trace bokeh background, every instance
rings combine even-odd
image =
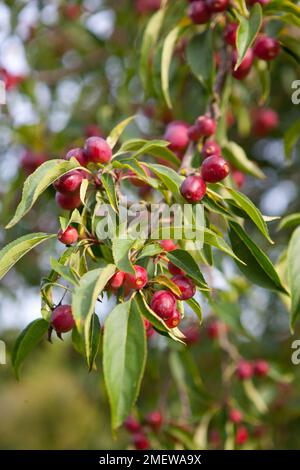
[[[59,211],[54,202],[54,191],[50,188],[31,212],[18,226],[7,232],[3,228],[13,212],[20,197],[23,182],[34,166],[49,158],[63,156],[69,148],[81,145],[86,137],[92,135],[106,135],[116,123],[133,114],[138,115],[135,123],[129,126],[125,137],[161,137],[167,123],[173,119],[183,119],[190,123],[205,109],[206,101],[199,83],[188,74],[184,60],[184,43],[178,48],[172,68],[172,92],[178,96],[173,112],[167,110],[159,93],[151,92],[145,97],[138,73],[139,48],[143,31],[151,13],[146,1],[123,0],[49,1],[16,1],[0,2],[0,77],[6,86],[6,103],[1,106],[0,113],[0,246],[30,231],[57,232]],[[139,406],[142,414],[169,403],[168,419],[176,423],[183,422],[188,411],[193,426],[201,422],[207,406],[202,380],[218,404],[228,396],[235,396],[245,412],[251,432],[250,448],[300,448],[300,366],[291,364],[291,344],[294,339],[300,338],[299,330],[290,337],[288,311],[282,300],[262,289],[248,285],[230,260],[220,257],[215,270],[209,273],[214,286],[220,290],[218,309],[212,313],[202,298],[206,320],[187,355],[175,346],[170,349],[164,339],[153,337],[149,342],[149,358]],[[31,355],[24,367],[20,382],[16,381],[10,365],[10,355],[13,343],[21,329],[40,315],[39,281],[49,268],[49,256],[60,252],[61,248],[56,241],[38,248],[28,255],[5,277],[0,286],[0,338],[7,343],[7,365],[0,365],[0,449],[61,449],[65,448],[102,449],[125,448],[130,445],[127,433],[122,429],[116,439],[111,439],[109,409],[101,375],[101,362],[97,372],[89,373],[81,357],[71,347],[70,338],[50,344],[45,341]],[[291,83],[299,78],[299,69],[285,54],[273,66],[270,98],[267,103],[279,113],[280,125],[270,137],[258,138],[251,133],[251,110],[257,102],[257,82],[250,76],[247,86],[238,84],[230,108],[232,138],[242,144],[249,154],[263,169],[267,177],[263,182],[247,177],[242,189],[257,205],[265,215],[280,216],[299,211],[299,148],[295,148],[291,161],[287,161],[284,150],[283,135],[292,123],[300,119],[300,107],[291,103]],[[262,417],[257,415],[254,401],[244,396],[239,383],[231,383],[228,391],[220,386],[223,352],[207,331],[214,315],[230,326],[237,349],[248,359],[264,357],[271,363],[273,377],[257,385],[268,404],[269,412]],[[274,263],[283,254],[292,230],[279,231],[276,220],[270,226],[276,247],[270,249],[256,232],[254,236],[268,251]],[[218,417],[208,430],[208,447],[223,447],[216,439],[209,441],[209,435],[215,429],[222,429],[224,418]],[[185,363],[186,389],[182,390],[178,357]],[[105,301],[98,313],[103,317],[111,308],[111,303]],[[178,11],[172,13],[179,16],[187,5],[178,1]],[[164,445],[153,437],[156,448]],[[187,325],[194,321],[188,316]]]

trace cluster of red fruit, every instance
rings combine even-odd
[[[68,210],[73,210],[81,205],[81,201],[79,191],[83,179],[87,177],[87,173],[81,170],[74,170],[59,178],[54,184],[54,186],[57,191],[56,196],[56,203],[62,208]],[[112,151],[106,140],[100,137],[94,136],[88,138],[85,143],[84,148],[76,148],[71,150],[66,154],[65,159],[70,160],[73,156],[78,161],[80,165],[84,167],[91,162],[104,164],[110,161],[112,155]]]
[[[266,61],[270,61],[276,58],[280,51],[280,43],[275,39],[266,35],[262,34],[257,38],[253,49],[249,48],[242,62],[236,70],[235,68],[238,56],[236,48],[236,38],[238,25],[235,23],[228,23],[224,32],[224,38],[226,43],[234,47],[232,58],[232,75],[239,80],[243,80],[250,72],[255,56]],[[230,4],[229,0],[190,0],[190,4],[188,12],[189,16],[194,23],[199,24],[205,24],[210,20],[213,13],[223,12],[227,10]],[[253,0],[248,2],[249,6],[255,3],[267,4],[266,0],[257,1]]]
[[[130,416],[125,420],[124,425],[128,432],[132,434],[132,441],[134,445],[137,450],[144,450],[149,449],[150,445],[149,440],[147,436],[147,429],[144,428],[150,428],[153,432],[157,433],[161,430],[163,423],[163,417],[159,410],[154,410],[148,414],[145,418],[141,424],[134,416]]]
[[[241,380],[246,380],[252,378],[254,375],[258,377],[264,377],[268,374],[270,367],[269,368],[269,363],[265,360],[261,359],[257,360],[252,363],[243,359],[238,363],[236,370],[237,377]]]
[[[217,142],[213,140],[206,140],[202,148],[202,155],[204,160],[200,170],[201,175],[191,175],[186,178],[182,184],[180,190],[182,195],[188,202],[195,203],[200,201],[205,196],[206,190],[206,183],[215,183],[220,181],[227,177],[230,169],[228,162],[223,159],[221,155],[221,149]],[[169,143],[170,149],[181,155],[190,141],[198,142],[201,138],[206,139],[212,136],[216,130],[216,122],[209,114],[198,117],[193,125],[189,127],[186,123],[179,121],[171,122],[167,127],[164,137]]]

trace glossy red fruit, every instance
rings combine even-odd
[[[211,13],[205,1],[199,0],[198,1],[192,2],[189,6],[188,11],[188,15],[194,24],[203,24],[207,23],[210,19],[211,17]]]
[[[128,170],[127,174],[129,177],[129,179],[130,183],[137,187],[145,187],[146,183],[137,176],[132,170]],[[150,170],[145,165],[141,165],[145,173],[145,178],[152,176]]]
[[[165,322],[168,327],[172,329],[178,326],[181,320],[181,315],[179,311],[175,309],[171,317],[166,320]]]
[[[204,181],[211,183],[215,183],[222,180],[228,176],[230,170],[228,162],[221,157],[215,156],[211,156],[206,158],[202,164],[201,169],[201,175]]]
[[[53,311],[50,320],[52,328],[58,333],[58,334],[67,332],[71,330],[75,326],[75,322],[72,314],[72,310],[70,305],[63,305],[56,307]]]
[[[195,176],[191,175],[187,177],[186,177],[182,184],[180,188],[181,195],[189,202],[195,203],[201,201],[204,196],[205,196],[206,192],[206,186],[205,182],[201,176]]]
[[[239,426],[236,432],[235,440],[237,445],[242,445],[247,441],[249,436],[247,428],[244,426]]]
[[[215,155],[213,156],[221,156],[221,148],[217,142],[213,140],[207,140],[203,146],[201,152],[201,153],[204,159],[205,158]]]
[[[255,136],[259,137],[263,137],[267,135],[278,127],[279,123],[279,117],[276,111],[270,108],[260,108],[254,112],[253,119],[253,127],[252,129]]]
[[[120,288],[123,284],[125,279],[125,272],[121,271],[117,271],[112,277],[108,283],[110,288],[114,290],[116,290]]]
[[[154,432],[158,432],[160,430],[163,423],[163,417],[160,411],[156,410],[151,412],[146,416],[145,420],[148,425],[152,428]]]
[[[175,244],[173,240],[162,240],[159,242],[162,249],[166,252],[172,251],[178,248],[179,247]]]
[[[237,409],[231,409],[229,413],[229,419],[232,423],[237,424],[241,423],[241,422],[243,418],[242,413]]]
[[[188,126],[185,122],[179,121],[172,121],[167,127],[164,135],[164,139],[169,142],[169,148],[174,151],[184,151],[187,146],[189,142],[188,130]]]
[[[253,375],[253,367],[251,363],[245,360],[241,360],[238,365],[237,368],[236,372],[239,379],[241,380],[245,380],[251,378]]]
[[[104,164],[110,161],[112,156],[112,152],[111,148],[108,144],[105,139],[100,137],[94,136],[89,138],[85,141],[84,150],[87,160],[96,163],[100,163]]]
[[[69,150],[65,156],[64,159],[69,160],[73,157],[74,158],[78,161],[81,166],[86,166],[88,162],[85,156],[84,152],[82,148],[76,148]]]
[[[57,192],[55,198],[57,204],[63,209],[68,210],[72,210],[79,207],[82,203],[80,197],[78,193],[68,194],[63,194],[59,192]]]
[[[32,173],[42,164],[47,160],[47,156],[43,154],[36,154],[30,150],[26,150],[21,157],[21,165],[26,174],[28,175]]]
[[[77,192],[80,188],[83,178],[83,176],[81,172],[77,170],[72,170],[58,179],[58,180],[54,182],[54,186],[56,190],[63,194],[67,194]]]
[[[256,41],[254,48],[254,55],[263,60],[268,61],[274,60],[278,55],[280,51],[280,43],[275,39],[265,35],[261,35]]]
[[[139,450],[145,450],[149,449],[150,445],[150,443],[147,437],[144,433],[140,432],[141,433],[136,433],[133,437],[133,443],[136,449]]]
[[[207,115],[203,115],[198,117],[195,123],[195,125],[200,136],[209,137],[215,133],[216,129],[216,122],[214,119]]]
[[[77,242],[78,238],[78,233],[77,229],[71,226],[68,226],[65,231],[59,230],[58,235],[58,240],[62,243],[66,245],[71,245]]]
[[[236,41],[238,24],[236,23],[228,23],[225,28],[224,33],[224,39],[227,44],[235,47],[236,45]]]
[[[189,278],[185,276],[181,275],[176,275],[171,278],[171,279],[177,286],[180,290],[181,292],[181,296],[177,298],[180,300],[186,300],[194,296],[196,291],[196,288],[194,282]]]
[[[148,281],[148,277],[146,269],[144,267],[137,265],[134,266],[135,274],[127,273],[125,275],[125,282],[129,288],[133,289],[138,290],[142,289],[147,283]]]
[[[177,274],[183,275],[185,274],[183,270],[178,267],[171,262],[169,260],[168,265],[168,271],[173,275],[179,275]]]
[[[176,306],[176,299],[174,295],[169,291],[164,290],[160,290],[155,292],[151,300],[150,306],[153,311],[159,316],[163,319],[166,320],[173,316]]]
[[[139,422],[132,416],[128,416],[124,422],[124,426],[128,432],[133,433],[137,433],[141,428],[141,426]]]
[[[232,76],[238,80],[243,80],[250,73],[254,58],[254,54],[252,49],[250,48],[249,48],[242,62],[239,67],[235,70],[235,66],[237,62],[237,52],[235,49],[233,53],[232,64]]]
[[[257,360],[254,365],[254,373],[256,376],[263,377],[267,375],[269,371],[270,367],[268,362],[264,360],[260,359],[262,360]]]
[[[226,10],[228,8],[229,4],[229,0],[206,0],[206,4],[211,12],[213,13],[222,12]]]

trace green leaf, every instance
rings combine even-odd
[[[183,270],[187,275],[193,279],[197,286],[202,289],[208,290],[207,284],[200,270],[198,265],[192,256],[186,250],[177,249],[172,251],[167,254],[168,259],[176,266]]]
[[[106,140],[107,140],[108,145],[113,149],[126,128],[133,119],[135,119],[135,115],[130,117],[122,121],[114,127],[109,135]]]
[[[153,51],[158,39],[165,15],[166,9],[162,8],[152,16],[147,25],[144,34],[142,42],[141,50],[140,67],[140,75],[142,79],[143,83],[145,89],[147,89],[149,68],[149,63],[151,51]]]
[[[208,28],[205,32],[198,34],[191,39],[187,47],[186,54],[187,61],[192,72],[195,76],[203,85],[209,89],[211,89],[214,73],[215,65],[212,42],[212,30]]]
[[[226,189],[230,194],[239,207],[243,209],[258,228],[270,243],[273,243],[272,239],[270,238],[266,222],[265,222],[261,213],[247,196],[231,188],[227,187]]]
[[[300,7],[297,5],[288,0],[274,0],[267,4],[264,8],[264,12],[267,14],[279,13],[280,14],[283,12],[290,13],[294,14],[299,17],[300,13]]]
[[[101,327],[98,316],[95,313],[88,317],[85,324],[85,345],[86,357],[89,370],[90,372],[95,365],[95,361],[98,351],[100,343],[100,339]]]
[[[137,259],[140,259],[146,257],[152,257],[162,252],[163,251],[159,243],[154,242],[154,243],[149,244],[142,248],[142,249],[139,254],[138,253]]]
[[[161,61],[161,83],[163,95],[166,102],[169,108],[172,108],[172,106],[169,89],[169,72],[174,50],[176,45],[177,40],[182,30],[182,26],[178,25],[170,31],[165,40],[163,45]]]
[[[107,173],[103,173],[101,177],[101,181],[103,185],[106,192],[106,194],[111,205],[115,211],[116,212],[118,212],[119,208],[118,207],[118,202],[116,192],[115,182],[114,179],[111,174]]]
[[[81,184],[80,187],[80,199],[83,205],[86,205],[86,199],[87,191],[89,184],[89,180],[85,178],[86,179],[83,179]]]
[[[236,42],[238,54],[237,64],[236,62],[235,70],[239,67],[245,56],[248,50],[253,43],[261,27],[262,23],[262,9],[259,3],[255,3],[251,10],[249,18],[241,17],[239,19],[239,24],[237,32],[237,38]]]
[[[41,165],[27,178],[24,184],[21,201],[17,208],[14,216],[5,228],[12,228],[23,216],[27,214],[41,194],[60,177],[72,170],[81,167],[75,159],[71,159],[70,161],[56,159],[54,160],[49,160]]]
[[[293,149],[299,139],[300,131],[300,119],[293,123],[293,125],[285,132],[284,137],[284,146],[286,158],[289,160],[291,159]]]
[[[300,313],[300,264],[299,260],[300,238],[300,226],[294,232],[290,241],[288,248],[287,260],[288,270],[288,283],[291,293],[291,317],[290,322],[291,326],[291,330],[294,331],[295,324],[298,317]]]
[[[274,290],[284,293],[288,293],[287,292],[280,279],[272,263],[266,254],[259,248],[239,225],[234,222],[229,222],[230,228],[229,236],[234,253],[247,264],[243,265],[238,264],[239,268],[243,273],[251,282],[267,289]]]
[[[291,214],[285,217],[281,220],[279,224],[278,229],[279,230],[290,228],[300,225],[300,212],[292,214]]]
[[[111,408],[112,422],[113,429],[119,428],[130,413],[138,396],[146,362],[146,335],[143,320],[139,312],[134,303],[128,302],[117,305],[108,316],[105,322],[103,346],[103,362],[104,378]]]
[[[56,237],[56,234],[38,233],[33,233],[21,237],[15,240],[4,247],[0,252],[0,279],[2,279],[7,272],[12,268],[17,261],[18,261],[27,253],[32,249],[44,241],[51,239]]]
[[[142,139],[131,139],[123,144],[120,150],[119,155],[123,152],[138,151],[143,148],[143,152],[152,156],[162,159],[175,165],[176,166],[180,165],[180,159],[170,150],[167,147],[170,143],[162,140],[157,140],[151,141],[153,145],[149,146],[148,144],[145,151],[145,145],[150,143],[148,140]]]
[[[201,325],[203,318],[203,314],[202,309],[200,305],[194,298],[191,298],[185,301],[194,312],[197,316]]]
[[[256,177],[260,179],[264,179],[265,175],[264,174],[255,163],[248,159],[243,148],[234,142],[230,141],[229,142],[225,142],[222,149],[224,157],[238,169],[241,171]]]
[[[132,264],[129,258],[130,251],[135,241],[131,239],[124,239],[118,238],[120,239],[112,239],[112,250],[114,262],[118,269],[125,272],[134,274],[135,272]]]
[[[103,290],[114,273],[116,268],[113,264],[108,264],[105,268],[95,269],[88,272],[81,277],[79,284],[75,287],[72,298],[72,310],[74,318],[79,329],[82,327],[82,323],[93,314],[96,302],[99,295]]]
[[[41,340],[46,333],[49,327],[49,322],[43,319],[42,317],[31,322],[21,333],[17,339],[14,346],[12,353],[12,364],[17,378],[19,378],[19,374],[20,368],[24,361],[28,355]]]
[[[69,267],[64,265],[55,259],[55,258],[51,257],[50,260],[50,264],[52,269],[67,281],[71,283],[73,285],[77,285],[79,281],[78,278],[74,272],[72,268]]]
[[[181,292],[177,285],[168,277],[165,275],[162,274],[157,276],[153,279],[153,282],[161,285],[166,287],[174,294],[179,297],[181,296]]]
[[[175,197],[180,198],[180,187],[184,178],[179,175],[176,171],[163,165],[157,164],[147,164],[150,170],[157,175],[157,176],[162,182],[167,189],[170,190]]]

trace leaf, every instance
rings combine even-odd
[[[86,205],[85,199],[86,199],[87,190],[89,185],[89,180],[85,178],[86,179],[83,179],[81,184],[80,187],[80,199],[83,205]]]
[[[146,151],[144,150],[147,154],[157,157],[171,163],[175,165],[175,166],[180,165],[180,159],[170,150],[167,147],[170,143],[165,141],[159,140],[155,140],[151,142],[153,145],[146,147]],[[149,144],[149,141],[142,139],[131,139],[123,144],[121,148],[119,153],[133,151],[137,151]]]
[[[138,396],[146,362],[146,336],[144,324],[141,316],[134,303],[127,301],[116,306],[108,316],[105,322],[103,346],[103,362],[104,378],[111,408],[112,422],[113,429],[118,428],[124,421],[131,412],[133,406]]]
[[[157,275],[153,280],[154,283],[157,283],[166,287],[174,294],[179,297],[181,296],[181,292],[177,285],[168,277],[165,275]]]
[[[43,319],[42,317],[31,322],[21,333],[17,339],[14,346],[12,353],[12,364],[17,378],[19,378],[19,374],[20,368],[24,361],[28,355],[41,340],[46,333],[49,327],[49,322]]]
[[[147,89],[147,81],[149,70],[149,64],[151,51],[153,51],[158,39],[165,15],[166,10],[165,8],[161,8],[152,16],[147,25],[144,34],[142,42],[141,50],[140,67],[140,75],[142,79],[143,83],[145,89]]]
[[[291,315],[290,322],[292,333],[294,330],[295,324],[300,312],[300,264],[299,260],[300,238],[300,226],[294,232],[290,241],[288,248],[287,260],[288,272],[288,284],[290,289],[291,295]]]
[[[212,43],[212,31],[209,27],[205,32],[198,34],[192,38],[189,42],[186,52],[186,56],[187,62],[192,72],[199,81],[207,88],[211,89],[214,73],[215,68],[215,64]]]
[[[285,217],[281,220],[279,224],[278,229],[279,230],[290,228],[300,225],[300,212],[292,214],[291,214]]]
[[[185,301],[194,312],[197,316],[201,325],[203,318],[203,314],[202,309],[198,302],[193,298],[191,298]]]
[[[286,158],[289,160],[291,159],[293,149],[299,139],[300,131],[300,119],[293,123],[293,125],[285,132],[284,137],[284,146]]]
[[[78,285],[75,287],[72,298],[72,310],[74,318],[79,329],[81,329],[83,322],[93,314],[96,302],[99,295],[103,290],[114,273],[116,268],[113,264],[108,264],[105,268],[101,268],[92,270],[83,275],[80,280]]]
[[[235,167],[239,170],[246,173],[256,177],[260,179],[264,179],[265,175],[264,174],[255,163],[248,159],[243,148],[234,142],[230,141],[229,142],[225,142],[222,149],[223,151],[224,158],[228,160]]]
[[[56,234],[38,233],[33,233],[21,237],[15,240],[4,247],[0,252],[0,279],[2,279],[7,272],[12,268],[17,261],[18,261],[27,253],[32,249],[44,241],[49,240],[56,237]]]
[[[249,399],[251,403],[253,403],[261,414],[264,414],[268,412],[268,408],[265,402],[262,397],[261,393],[256,389],[252,381],[250,380],[244,380],[243,383],[245,393]]]
[[[194,259],[186,250],[177,249],[172,251],[167,254],[168,259],[176,266],[183,270],[187,275],[193,279],[197,286],[203,289],[208,290],[207,284],[200,270],[198,265]]]
[[[247,196],[231,188],[226,187],[226,189],[231,195],[235,202],[243,209],[258,228],[270,243],[273,243],[272,239],[270,238],[266,222],[265,222],[261,213]]]
[[[92,316],[88,317],[85,324],[85,345],[86,357],[89,370],[90,371],[92,370],[95,364],[95,360],[97,355],[100,343],[100,339],[101,327],[98,316],[94,313]]]
[[[11,221],[7,224],[6,228],[12,228],[23,216],[27,214],[41,194],[60,177],[72,170],[81,167],[76,160],[72,158],[70,161],[61,160],[57,159],[48,161],[39,166],[25,181],[22,194],[22,198]]]
[[[119,208],[118,207],[118,202],[116,193],[116,189],[114,180],[111,174],[107,173],[103,173],[101,177],[101,181],[103,185],[106,192],[106,194],[111,205],[115,211],[116,212],[118,212]]]
[[[237,31],[237,38],[236,42],[238,55],[237,62],[235,66],[235,71],[240,66],[248,50],[253,43],[261,27],[262,23],[262,9],[260,3],[256,3],[251,9],[249,18],[241,17],[239,19],[239,25]]]
[[[124,239],[118,238],[120,239],[112,239],[112,250],[114,262],[118,269],[127,273],[135,273],[133,266],[129,258],[130,250],[134,244],[134,240],[130,239]]]
[[[158,243],[155,242],[145,246],[140,252],[137,257],[137,259],[139,259],[150,256],[151,257],[152,257],[162,252],[163,251],[162,248],[159,243]]]
[[[172,108],[172,105],[169,90],[169,71],[172,59],[173,54],[176,44],[178,38],[182,29],[182,25],[178,25],[170,31],[165,40],[163,45],[161,61],[161,83],[163,95],[166,102],[169,108]]]
[[[62,264],[54,258],[52,256],[50,259],[50,264],[52,269],[67,281],[71,283],[73,285],[77,285],[79,281],[73,270],[69,267]]]
[[[250,238],[242,228],[236,222],[229,222],[230,230],[229,235],[232,247],[235,254],[247,264],[243,265],[238,264],[238,267],[251,282],[267,289],[275,290],[286,294],[287,292],[280,279],[272,263],[268,257]]]
[[[175,197],[180,198],[180,192],[179,190],[181,185],[184,178],[179,175],[176,171],[163,165],[157,164],[147,164],[150,170],[157,175],[157,176],[162,182],[166,188],[172,192]]]
[[[135,119],[135,115],[130,117],[122,121],[114,127],[109,135],[106,140],[107,140],[108,145],[113,149],[117,143],[122,134],[126,128],[133,119]]]

